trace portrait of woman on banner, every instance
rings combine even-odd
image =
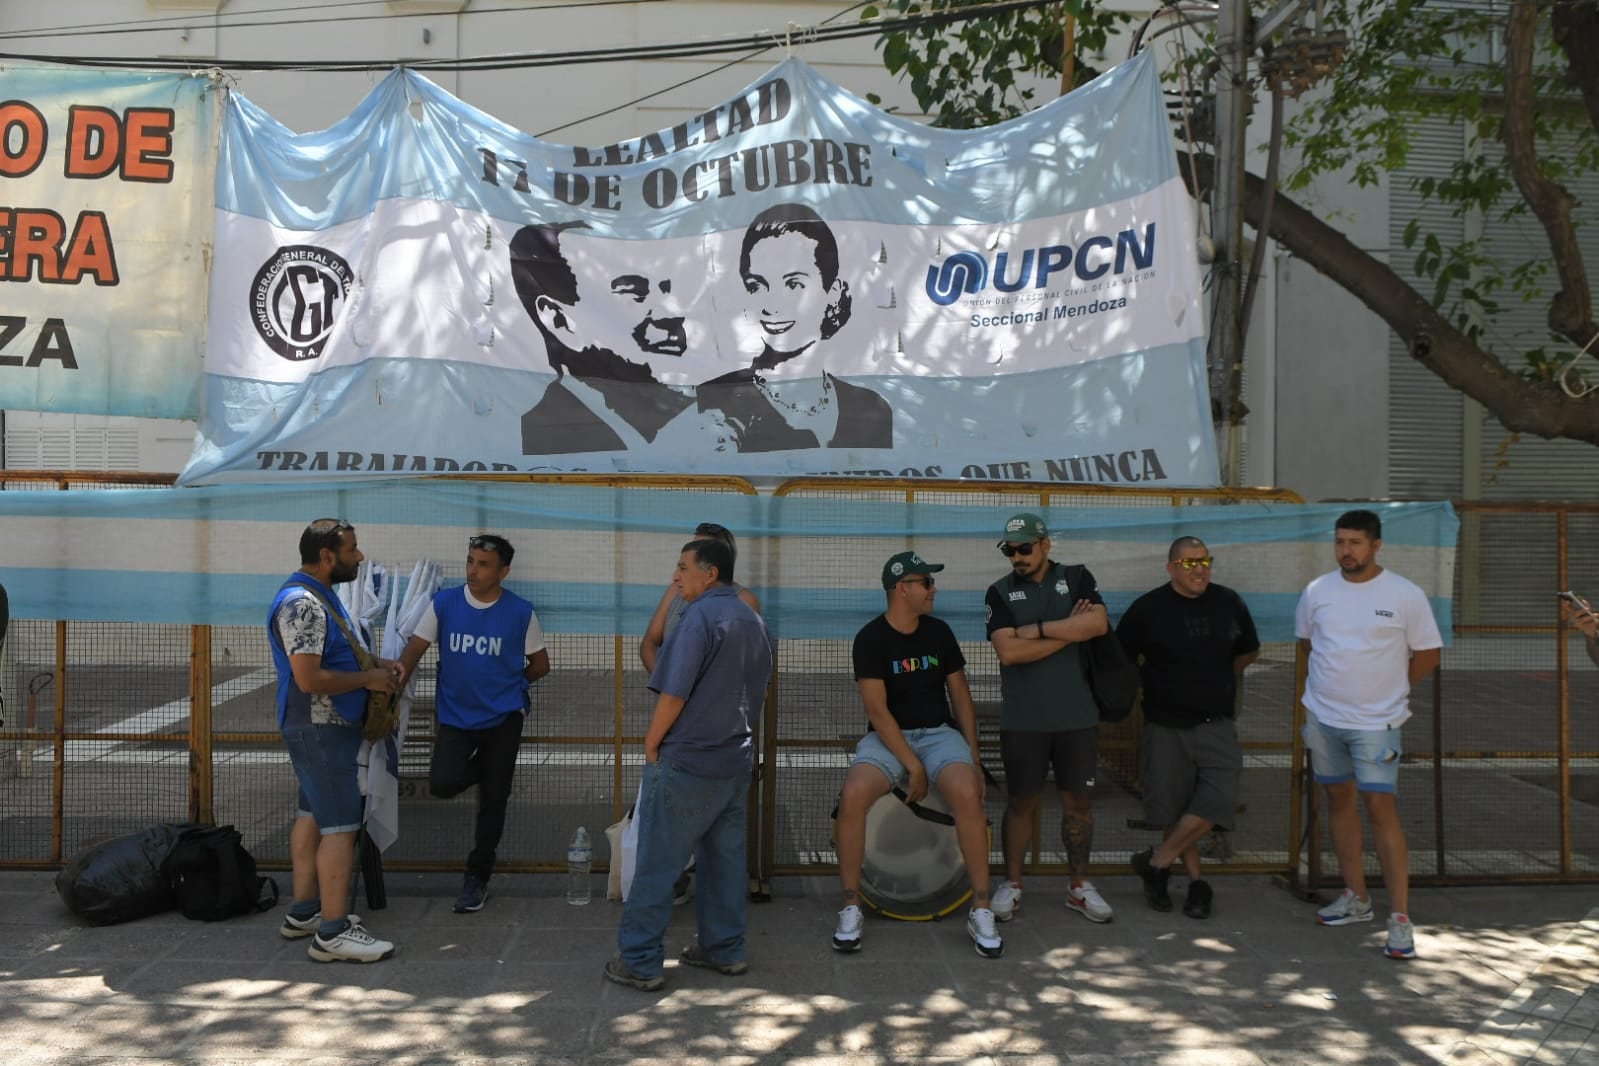
[[[702,383],[698,389],[698,410],[719,416],[734,437],[739,452],[757,452],[819,448],[892,448],[894,419],[888,402],[874,390],[850,383],[826,371],[826,346],[851,318],[850,284],[839,275],[839,246],[829,226],[811,207],[786,203],[762,211],[747,228],[740,247],[739,276],[747,300],[742,320],[762,346],[748,366]]]

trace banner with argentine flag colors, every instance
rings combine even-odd
[[[759,495],[486,479],[392,479],[331,484],[229,484],[197,489],[0,492],[0,520],[10,536],[0,575],[17,619],[260,626],[276,589],[299,564],[297,542],[308,520],[338,515],[355,525],[360,551],[394,575],[409,574],[420,559],[440,562],[446,586],[461,583],[469,537],[491,530],[517,548],[508,586],[533,601],[546,634],[598,637],[643,634],[688,534],[700,521],[720,523],[737,534],[736,580],[758,594],[767,625],[784,641],[847,641],[885,605],[880,577],[885,560],[909,548],[938,565],[936,613],[965,641],[985,645],[984,592],[1011,567],[995,546],[1017,504],[1014,497],[984,501],[861,493],[857,498]],[[1336,568],[1333,526],[1346,503],[1245,502],[1223,506],[1163,507],[1076,499],[1036,509],[1050,530],[1052,559],[1088,565],[1115,621],[1140,594],[1171,580],[1165,568],[1169,544],[1178,536],[1200,537],[1215,559],[1215,579],[1245,597],[1263,642],[1292,642],[1296,601],[1307,582]],[[1373,503],[1383,525],[1381,563],[1424,589],[1443,634],[1450,634],[1459,520],[1449,503]],[[791,649],[790,668],[815,672],[823,661],[847,670],[849,658]],[[610,639],[597,659],[584,660],[569,648],[557,669],[611,662]],[[234,656],[267,654],[263,640],[234,643]],[[629,643],[625,665],[638,665]]]
[[[368,477],[458,470],[720,473],[770,477],[820,473],[1193,486],[1217,483],[1191,204],[1177,173],[1153,55],[1144,54],[1032,114],[983,131],[940,131],[879,111],[791,58],[732,99],[657,132],[607,146],[545,144],[471,108],[412,71],[392,72],[346,120],[323,132],[295,135],[235,94],[221,128],[203,420],[183,483]]]
[[[39,66],[7,62],[0,73],[0,274],[7,300],[0,310],[0,409],[193,419],[199,410],[218,116],[223,89],[206,75]]]

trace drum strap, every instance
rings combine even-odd
[[[917,803],[909,801],[908,794],[897,784],[892,790],[893,794],[900,800],[905,803],[912,813],[919,818],[938,824],[949,826],[955,826],[955,821],[952,815],[927,808]]]

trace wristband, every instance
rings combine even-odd
[[[1038,636],[1042,640],[1045,636],[1044,621],[1041,619],[1036,623]]]

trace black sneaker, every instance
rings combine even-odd
[[[708,958],[698,943],[684,947],[680,955],[680,961],[684,964],[695,967],[710,969],[727,976],[738,976],[748,972],[749,966],[747,959],[724,963],[716,962]]]
[[[454,913],[474,913],[481,910],[485,904],[487,896],[487,883],[471,874],[464,875],[462,888],[453,905]]]
[[[1210,885],[1204,880],[1193,880],[1188,886],[1183,912],[1186,916],[1197,919],[1208,919],[1211,915],[1213,891]]]
[[[1168,889],[1170,873],[1169,869],[1158,869],[1152,865],[1153,847],[1132,855],[1131,863],[1133,870],[1142,879],[1145,897],[1150,907],[1158,912],[1169,912],[1174,908]]]

